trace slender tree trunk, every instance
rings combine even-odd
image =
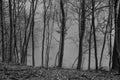
[[[46,26],[46,0],[43,0],[44,4],[43,3],[44,13],[44,17],[43,15],[44,22],[43,33],[42,46],[42,56],[41,54],[42,60],[41,65],[43,68],[44,64],[44,46],[45,38]]]
[[[78,58],[77,69],[80,70],[81,69],[82,59],[83,49],[82,48],[83,44],[83,40],[85,31],[85,0],[82,0],[81,5],[82,10],[81,15],[81,24],[80,21],[79,19],[79,26],[78,25],[79,29],[79,53]],[[79,13],[79,18],[80,20],[80,12]],[[80,9],[78,10],[80,11]]]
[[[17,19],[16,14],[16,2],[17,1],[13,0],[13,6],[14,4],[13,13],[13,18],[14,22],[13,27],[14,32],[13,30],[14,40],[13,52],[15,59],[14,63],[15,62],[16,62],[17,59],[16,54],[16,44],[17,46],[16,42],[17,44],[16,40],[17,42],[16,37],[16,23]]]
[[[50,34],[49,26],[48,24],[47,32],[46,45],[46,67],[48,67],[49,59],[49,55],[50,43],[50,36],[49,32]]]
[[[110,8],[110,14],[111,12],[110,17],[110,35],[109,33],[110,37],[109,44],[110,42],[109,49],[109,53],[110,57],[109,62],[109,67],[111,71],[112,58],[112,29],[113,23],[112,25],[113,21],[113,0],[109,0],[109,4],[111,5]]]
[[[92,31],[92,26],[90,26],[90,30],[89,43],[89,50],[88,63],[88,70],[90,70],[91,58],[91,43]]]
[[[100,60],[99,65],[100,68],[102,64],[102,62],[103,54],[105,46],[107,34],[108,28],[109,25],[110,27],[110,52],[109,52],[111,55],[111,37],[112,25],[111,26],[112,22],[111,20],[112,20],[111,14],[112,16],[112,12],[111,9],[112,11],[111,5],[112,7],[111,0],[109,2],[109,10],[108,21],[106,25],[106,30],[104,36],[103,47],[102,48]],[[110,55],[110,57],[111,57],[111,56]]]
[[[34,51],[35,47],[34,46],[34,0],[32,0],[32,25],[31,23],[32,29],[31,28],[32,32],[31,30],[32,34],[32,61],[34,67],[35,65],[34,54],[35,56]]]
[[[12,39],[13,33],[13,25],[12,21],[13,23],[12,16],[12,0],[9,0],[9,12],[10,24],[10,41],[9,45],[10,43],[9,48],[9,52],[10,50],[9,55],[9,62],[12,62],[12,52],[13,46],[12,48],[13,41],[13,37]]]
[[[50,38],[51,34],[50,36],[51,31],[50,28],[50,23],[49,25],[50,21],[51,16],[50,18],[52,7],[52,2],[53,1],[49,0],[48,7],[49,8],[51,9],[49,9],[50,11],[48,14],[49,17],[47,18],[46,25],[47,26],[46,29],[46,48],[45,61],[46,66],[48,69],[49,63],[49,55],[50,51],[51,39]]]
[[[49,22],[49,18],[47,21],[48,26],[47,24],[47,26],[46,33],[47,31],[46,36],[47,34],[46,41],[46,67],[48,67],[49,60],[49,56],[50,46],[50,29]]]
[[[111,13],[109,11],[108,20],[106,26],[106,30],[104,36],[103,44],[101,54],[99,65],[100,68],[102,65],[102,60],[105,47],[107,34],[109,23],[110,25],[110,15]]]
[[[58,67],[62,67],[63,60],[64,50],[64,44],[65,32],[64,33],[65,29],[65,16],[64,5],[63,0],[60,0],[60,8],[62,16],[61,27],[61,35],[60,33],[61,39],[61,44],[58,44],[62,46],[60,46],[61,48],[60,49],[60,53],[59,58]]]
[[[0,12],[1,23],[1,27],[2,31],[1,29],[2,39],[2,62],[6,61],[5,60],[5,56],[3,55],[5,55],[4,50],[4,31],[3,18],[3,0],[0,0],[0,10],[1,14]]]
[[[20,49],[20,59],[19,63],[22,63],[22,42],[21,31],[20,20],[21,22],[20,17],[20,8],[19,10],[20,6],[19,5],[20,1],[18,1],[17,4],[17,11],[18,15],[17,13],[18,19],[18,24],[17,22],[19,29],[19,37],[20,41],[19,39],[20,47],[19,45]]]
[[[95,13],[94,5],[95,7],[95,0],[92,0],[92,25],[93,29],[94,41],[95,53],[95,66],[97,71],[98,69],[98,64],[97,51],[97,47],[96,38],[95,25],[95,20],[94,22],[95,19],[94,14],[95,16],[94,11]]]
[[[21,64],[25,64],[26,65],[27,63],[26,62],[27,60],[26,56],[27,56],[27,52],[25,52],[26,50],[25,50],[25,47],[27,42],[26,39],[27,38],[27,28],[28,28],[28,26],[30,23],[29,22],[30,22],[30,17],[31,17],[31,8],[30,8],[29,18],[27,22],[27,18],[26,18],[26,11],[25,11],[25,7],[24,7],[24,26],[25,26],[25,30],[24,30],[24,41],[22,40],[22,35],[21,34],[22,31],[21,31],[21,28],[19,24],[19,30],[20,30],[20,54],[22,55],[20,57],[21,57],[21,61],[20,62],[21,62]],[[31,30],[30,29],[28,34],[30,34],[31,33]],[[19,22],[20,22],[20,19]],[[31,27],[30,28],[31,29]],[[19,3],[18,3],[19,4]],[[19,5],[18,6],[19,6]],[[19,10],[19,9],[18,9]],[[18,12],[19,12],[19,11]],[[19,14],[19,13],[18,13]]]

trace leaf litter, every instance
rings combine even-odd
[[[21,65],[5,64],[0,64],[1,65],[0,70],[0,80],[120,80],[120,75],[115,75],[117,74],[112,72],[106,71],[100,71],[100,70],[96,72],[97,71],[92,70],[94,71],[81,71],[74,69],[57,68],[53,68],[49,67],[51,68],[37,67],[27,66]]]

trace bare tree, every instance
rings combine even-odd
[[[12,38],[13,34],[13,25],[12,12],[12,0],[9,0],[9,12],[10,24],[10,36],[9,49],[10,53],[9,51],[9,62],[13,61],[12,60],[12,53],[13,49],[12,45],[13,41],[13,36]]]
[[[24,34],[24,40],[22,40],[22,32],[20,27],[19,25],[20,33],[20,43],[21,51],[20,49],[21,53],[21,64],[25,64],[26,66],[27,62],[27,54],[28,44],[30,39],[31,33],[32,29],[31,31],[32,27],[31,25],[32,21],[32,10],[30,9],[32,9],[30,5],[30,8],[29,17],[27,17],[25,9],[25,6],[24,9],[24,18],[25,24],[24,22],[25,27]],[[18,4],[20,4],[19,2]],[[27,32],[28,30],[28,34]],[[25,2],[24,3],[25,5]],[[18,8],[18,10],[19,10],[19,9]],[[20,14],[19,13],[19,15],[20,15]]]
[[[79,53],[78,58],[77,69],[80,70],[81,68],[82,60],[83,48],[82,50],[83,43],[83,39],[85,31],[85,0],[82,0],[81,4],[81,8],[83,10],[80,10],[80,7],[79,10],[79,17],[78,15],[79,21],[78,19],[79,23],[78,21],[79,25],[79,27],[78,25],[79,29]],[[83,11],[81,12],[81,16],[80,15],[80,11]],[[80,21],[80,17],[81,17],[81,23]]]
[[[32,5],[32,20],[31,24],[32,28],[31,31],[32,29],[31,33],[32,31],[32,60],[33,66],[35,66],[34,53],[34,48],[35,50],[34,43],[34,12],[35,14],[34,9],[34,1],[36,0],[32,0],[31,5],[32,3],[31,7]]]
[[[62,18],[61,23],[61,31],[60,38],[59,51],[59,57],[58,60],[59,58],[58,63],[58,67],[62,67],[63,60],[64,50],[64,45],[65,31],[65,24],[66,26],[65,21],[65,17],[64,4],[64,0],[60,0],[60,4],[61,16],[62,14],[61,18],[62,16],[61,20]]]
[[[28,45],[30,40],[30,36],[32,36],[33,37],[32,40],[32,47],[34,47],[34,42],[33,38],[34,40],[34,30],[33,32],[34,28],[34,19],[35,13],[37,6],[38,0],[35,0],[34,2],[34,6],[32,2],[31,1],[30,8],[28,16],[26,13],[26,9],[24,6],[24,12],[23,10],[24,14],[24,19],[25,23],[24,26],[25,24],[24,32],[24,36],[23,40],[21,39],[20,41],[21,45],[20,43],[21,47],[21,63],[23,64],[27,64],[27,57]],[[34,48],[32,48],[32,56],[33,54],[32,59],[34,65],[34,57],[33,59],[34,55]],[[23,4],[24,4],[27,2],[25,1]],[[21,36],[21,32],[20,30],[20,34]]]
[[[101,54],[99,65],[100,68],[102,64],[102,60],[105,47],[107,34],[108,30],[108,27],[110,23],[110,13],[111,15],[110,11],[110,7],[109,9],[108,20],[107,21],[106,28],[104,36],[103,44]],[[110,6],[111,6],[111,5],[110,4]]]
[[[92,2],[92,25],[93,29],[94,41],[95,54],[95,66],[97,71],[98,69],[98,63],[97,52],[97,48],[96,37],[95,24],[95,20],[94,22],[95,18],[94,16],[95,16],[94,12],[95,14],[95,0],[90,1]]]
[[[17,17],[18,19],[17,15],[17,11],[16,13],[17,9],[16,5],[17,1],[15,0],[13,0],[13,42],[14,40],[13,45],[13,51],[14,61],[15,63],[18,62],[18,56],[17,43],[17,36],[16,38],[17,32],[16,34],[17,28],[16,30],[17,24]]]
[[[54,18],[51,17],[54,17],[54,12],[53,15],[52,15],[52,6],[54,6],[52,5],[52,1],[51,0],[49,0],[49,2],[48,5],[49,7],[48,8],[49,8],[49,11],[47,12],[47,21],[46,21],[46,25],[47,27],[46,27],[46,53],[45,56],[47,57],[45,59],[46,62],[45,63],[46,63],[46,67],[48,67],[49,66],[49,53],[50,53],[51,40],[52,41],[53,26],[54,27]],[[53,21],[52,21],[52,25],[50,24],[51,23],[51,19],[53,19]],[[52,15],[52,16],[51,15]]]
[[[110,42],[109,47],[109,53],[110,57],[109,62],[109,67],[111,71],[112,59],[112,32],[113,20],[113,0],[109,0],[110,10],[110,14],[111,12],[110,17],[110,24],[109,37],[110,35],[109,40],[109,44]]]
[[[0,0],[0,13],[1,11],[0,15],[1,27],[2,40],[2,62],[6,61],[5,60],[4,45],[4,31],[3,18],[3,0]]]
[[[44,10],[43,21],[44,25],[43,29],[43,33],[42,46],[42,56],[41,54],[42,60],[41,65],[43,68],[44,64],[44,46],[45,38],[46,26],[46,13],[47,15],[46,7],[47,9],[46,4],[46,0],[43,0],[43,6]]]
[[[91,58],[91,43],[92,31],[92,26],[90,26],[90,30],[89,41],[89,50],[88,63],[88,70],[90,70]]]
[[[120,6],[119,6],[120,4],[119,0],[116,0],[114,1],[114,17],[115,19],[114,19],[114,22],[115,24],[114,25],[115,25],[115,38],[114,38],[114,48],[113,48],[113,56],[112,56],[112,69],[118,71],[120,73],[120,40],[119,40],[120,39],[120,29],[119,28],[120,28]],[[119,3],[119,4],[118,3]],[[119,7],[118,6],[119,6]],[[118,9],[117,9],[118,8]]]

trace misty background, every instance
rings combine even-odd
[[[63,67],[67,68],[71,68],[78,55],[78,45],[79,41],[78,34],[78,29],[77,14],[74,10],[77,8],[75,7],[74,7],[68,2],[67,8],[68,12],[67,13],[67,17],[68,19],[66,23],[66,27],[68,28],[65,38],[64,56],[63,59]],[[96,10],[95,17],[96,15],[95,20],[96,31],[97,43],[98,61],[99,61],[103,44],[105,28],[106,24],[107,26],[108,12],[108,7],[104,7],[102,6],[107,6],[108,5],[107,0],[102,0],[104,1],[97,0],[96,3],[97,8],[101,8],[102,9],[100,9]],[[43,5],[41,1],[38,1],[37,10],[36,8],[35,17],[35,35],[34,33],[35,39],[35,66],[40,66],[41,64],[42,41],[43,23]],[[52,39],[50,47],[50,51],[49,66],[54,66],[55,62],[55,58],[57,53],[58,53],[59,47],[60,38],[59,27],[57,21],[54,22],[54,26],[52,23],[52,20],[50,18],[50,26],[51,30],[53,27]],[[91,16],[88,16],[89,19],[86,19],[86,29],[84,38],[83,42],[84,41],[83,45],[84,45],[83,51],[82,66],[83,69],[87,69],[88,63],[88,59],[89,45],[88,41],[90,32],[89,32],[91,24],[90,25],[90,20]],[[104,66],[108,67],[109,65],[109,35],[107,35],[106,43],[103,56],[102,66]],[[32,58],[31,39],[30,41],[28,51],[28,56],[27,62],[28,65],[32,65]],[[91,51],[92,55],[91,62],[91,68],[94,69],[95,67],[95,61],[94,52],[93,39],[92,42],[92,47]],[[26,4],[26,9],[29,14],[30,3],[28,1]],[[59,12],[59,6],[57,6],[57,2],[52,5],[56,5],[55,10],[56,12]],[[114,41],[114,31],[113,29],[112,34],[113,34],[112,39],[112,44]],[[77,61],[76,61],[73,67],[74,68],[76,68],[77,64]],[[86,0],[86,4],[88,1],[88,7],[90,1],[88,0]],[[75,5],[76,5],[75,1],[70,1]],[[73,10],[72,12],[71,8],[72,6]],[[46,50],[44,50],[44,54],[46,51]],[[59,13],[56,13],[56,14],[57,15]],[[88,14],[87,12],[86,15]],[[46,49],[46,45],[45,48]]]

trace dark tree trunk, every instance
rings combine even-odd
[[[10,36],[9,49],[10,53],[9,51],[9,62],[12,62],[12,51],[13,47],[12,46],[13,40],[12,35],[13,37],[13,27],[12,20],[13,22],[12,15],[12,0],[9,0],[9,12],[10,24]]]
[[[83,48],[82,50],[83,43],[83,39],[85,31],[85,0],[82,0],[81,5],[82,10],[81,15],[81,24],[79,19],[79,51],[78,58],[77,69],[80,70],[81,68],[82,60]],[[80,18],[80,13],[79,16]],[[80,9],[79,10],[80,12]]]
[[[32,32],[31,30],[32,34],[32,61],[34,67],[35,65],[34,52],[34,48],[35,50],[34,45],[34,0],[32,0],[32,24],[31,22],[32,30],[31,28]]]
[[[98,69],[98,64],[97,51],[97,47],[96,38],[95,25],[95,20],[94,22],[95,19],[94,14],[95,8],[94,10],[95,4],[95,0],[92,0],[92,25],[93,29],[94,41],[95,54],[95,66],[97,71]]]
[[[60,7],[62,16],[61,27],[61,31],[60,38],[61,36],[60,42],[59,46],[60,44],[59,48],[60,46],[59,50],[60,48],[59,53],[58,67],[62,67],[63,60],[64,50],[64,45],[65,31],[65,16],[64,5],[63,0],[60,0]]]
[[[111,71],[112,66],[111,62],[112,64],[112,32],[113,20],[113,1],[115,0],[109,0],[109,5],[111,5],[110,8],[110,28],[109,26],[110,30],[109,37],[110,35],[109,39],[110,37],[109,42],[109,56],[110,54],[109,63],[109,67]]]
[[[14,62],[16,62],[17,59],[16,54],[16,49],[17,45],[16,42],[17,44],[16,35],[16,19],[17,21],[16,12],[16,2],[17,1],[13,0],[13,6],[14,4],[13,13],[13,18],[14,22],[13,27],[14,32],[13,30],[14,40],[13,53],[15,58]]]
[[[0,15],[1,23],[1,28],[2,40],[2,62],[6,61],[5,60],[4,56],[5,58],[4,54],[5,56],[4,49],[4,31],[3,18],[3,0],[0,0],[0,13],[1,11]]]
[[[115,20],[114,18],[115,22],[115,34],[114,45],[113,52],[112,61],[113,65],[112,63],[112,69],[115,70],[117,70],[120,74],[120,6],[119,7],[117,12],[117,9],[118,5],[120,5],[120,4],[118,4],[117,6],[118,0],[115,0],[114,5],[114,6]],[[118,15],[117,13],[118,11]]]

